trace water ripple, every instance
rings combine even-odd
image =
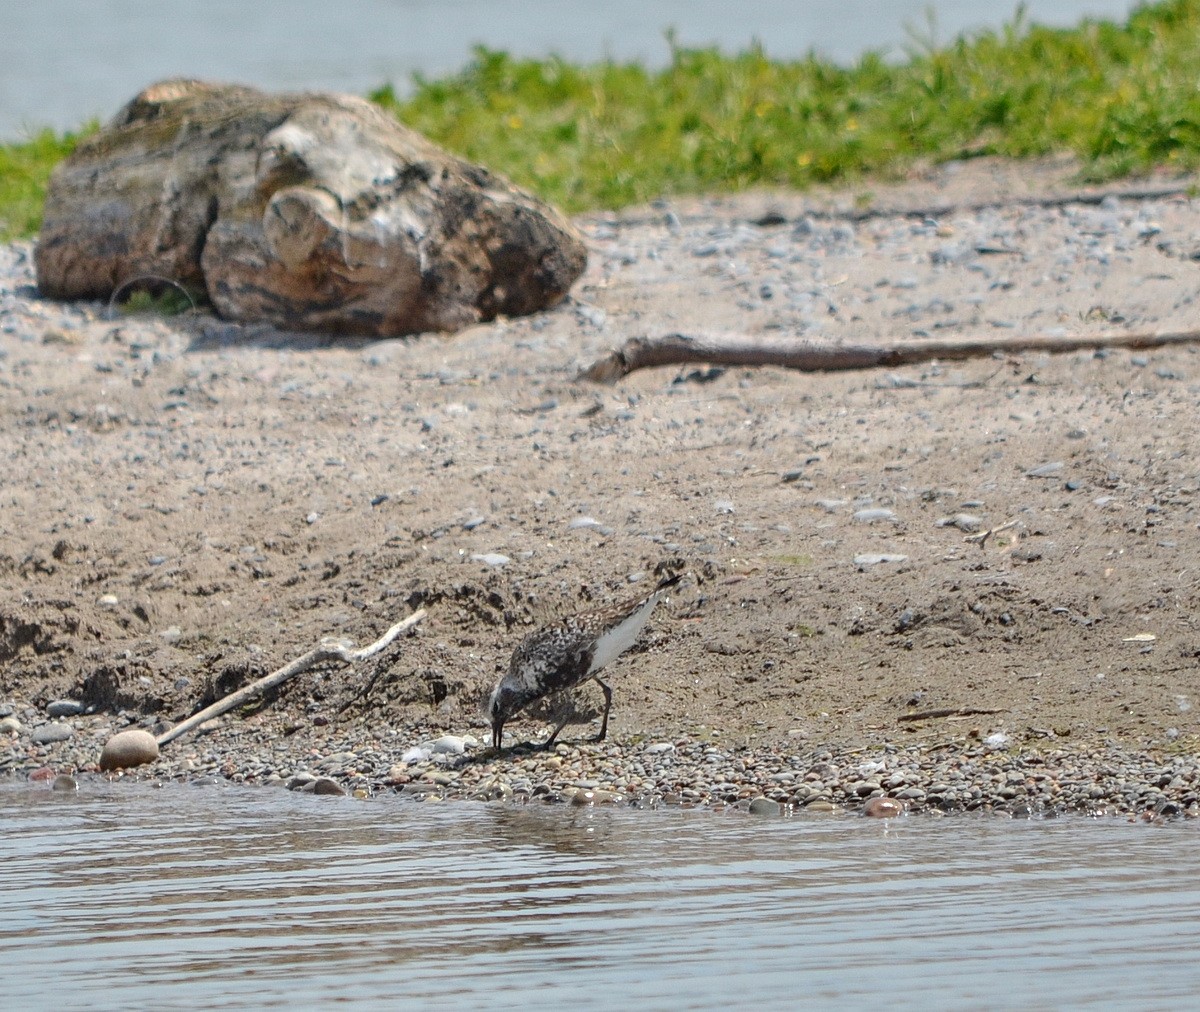
[[[7,1002],[59,1009],[149,1003],[164,1008],[266,1008],[296,1003],[376,1005],[408,1000],[433,1008],[486,1000],[488,1007],[714,1008],[752,1003],[767,1008],[837,1004],[932,1008],[1182,1004],[1200,989],[1195,953],[1200,942],[1200,851],[1190,823],[1160,828],[1076,819],[1029,823],[982,819],[756,819],[696,812],[552,809],[317,798],[263,789],[164,787],[84,781],[78,794],[65,796],[25,785],[0,785],[0,866],[6,871],[0,942]]]

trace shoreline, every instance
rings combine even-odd
[[[998,741],[973,745],[841,747],[726,746],[711,733],[707,739],[652,737],[638,743],[557,743],[551,752],[520,745],[497,757],[475,737],[416,727],[390,730],[391,744],[362,732],[335,732],[328,726],[287,737],[273,720],[269,728],[232,720],[167,747],[153,763],[114,774],[101,774],[95,758],[115,727],[104,716],[81,716],[65,721],[84,725],[71,741],[0,754],[0,780],[41,782],[64,776],[54,790],[84,789],[92,776],[155,783],[177,781],[201,785],[210,780],[360,798],[397,794],[405,800],[587,806],[612,804],[642,810],[678,806],[714,811],[743,810],[753,815],[788,816],[809,813],[879,816],[977,814],[1036,819],[1076,815],[1154,822],[1200,817],[1200,760],[1191,755],[1125,748],[1116,743],[1090,750],[1052,749],[1014,752]],[[279,742],[289,742],[281,757]]]
[[[368,644],[411,609],[429,610],[422,625],[370,666],[308,673],[246,717],[173,744],[137,777],[291,782],[309,771],[352,791],[539,797],[686,803],[858,811],[874,795],[895,797],[912,811],[1105,812],[1168,818],[1196,816],[1199,726],[1193,701],[1200,590],[1189,576],[1200,553],[1200,434],[1197,348],[1026,354],[833,375],[741,368],[643,370],[608,388],[578,381],[579,370],[633,334],[726,332],[836,344],[1007,334],[1083,337],[1115,330],[1188,329],[1200,276],[1191,255],[1195,200],[1133,184],[1070,194],[1063,161],[1016,164],[983,160],[935,168],[897,186],[683,201],[580,219],[592,262],[567,302],[546,314],[479,325],[449,338],[344,343],[187,313],[179,317],[110,316],[102,304],[38,300],[25,243],[0,247],[0,450],[11,463],[0,521],[0,701],[21,727],[0,732],[0,776],[87,771],[109,730],[165,727],[331,636]],[[397,765],[425,739],[487,737],[478,708],[522,635],[551,618],[626,597],[666,559],[696,576],[612,668],[614,745],[483,760],[478,749]],[[52,700],[77,699],[85,712],[69,741],[41,746],[30,738]],[[542,724],[524,720],[511,733],[540,740]]]

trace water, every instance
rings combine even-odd
[[[77,795],[54,794],[38,785],[0,784],[0,959],[4,1007],[264,1008],[297,1005],[541,1008],[897,1007],[924,1008],[1181,1007],[1200,991],[1200,849],[1193,823],[1155,827],[1118,821],[906,818],[889,822],[823,815],[771,821],[737,814],[408,802],[390,796],[368,802],[290,794],[282,789],[85,782]]]
[[[462,68],[476,42],[528,56],[560,55],[579,62],[611,58],[661,65],[669,58],[665,30],[674,28],[682,45],[719,45],[727,51],[741,50],[757,38],[774,57],[799,57],[812,49],[848,63],[869,48],[902,55],[910,27],[928,36],[927,9],[935,10],[938,41],[946,42],[961,32],[1011,21],[1017,0],[753,0],[744,4],[719,0],[605,0],[515,0],[502,4],[489,0],[261,0],[56,0],[6,4],[0,34],[0,138],[12,139],[39,125],[69,130],[94,116],[105,120],[145,85],[162,78],[181,75],[235,81],[276,89],[330,89],[362,94],[390,80],[402,87],[416,70],[434,77]],[[1085,16],[1123,19],[1134,5],[1130,0],[1027,0],[1029,18],[1045,24],[1070,25]]]

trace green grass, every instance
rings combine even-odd
[[[960,38],[942,47],[914,38],[905,61],[890,64],[872,53],[847,67],[814,56],[792,61],[771,60],[760,49],[727,56],[715,50],[674,48],[670,65],[661,70],[610,62],[578,67],[555,58],[528,60],[481,48],[462,72],[440,80],[417,79],[406,97],[385,86],[370,97],[405,122],[458,154],[493,168],[569,211],[620,206],[671,194],[738,190],[763,185],[792,187],[897,173],[919,160],[939,161],[986,154],[1025,157],[1063,151],[1076,153],[1090,178],[1110,178],[1165,165],[1194,170],[1200,156],[1200,0],[1169,0],[1137,9],[1125,24],[1091,20],[1069,30],[1028,25],[1020,14],[1004,29]],[[0,238],[31,234],[39,226],[38,202],[51,166],[75,141],[44,133],[28,143],[0,147]]]
[[[56,135],[53,131],[44,130],[25,142],[0,146],[0,242],[34,234],[40,226],[46,187],[53,166],[72,151],[81,134]]]

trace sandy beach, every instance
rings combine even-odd
[[[1019,164],[980,160],[836,191],[680,201],[576,220],[589,244],[589,270],[564,304],[548,313],[408,340],[345,341],[228,323],[199,311],[165,319],[37,299],[29,243],[0,248],[0,438],[5,462],[0,531],[0,773],[89,773],[106,735],[129,725],[158,730],[335,636],[366,645],[417,607],[428,613],[411,634],[360,667],[330,666],[300,675],[259,705],[164,747],[161,759],[132,774],[311,784],[320,776],[369,792],[399,787],[422,796],[602,798],[850,807],[886,795],[914,808],[1079,809],[1194,815],[1200,477],[1197,348],[999,354],[975,360],[837,373],[693,366],[637,371],[611,387],[578,380],[580,370],[631,336],[671,332],[793,338],[823,345],[1185,331],[1194,329],[1200,235],[1186,181],[1161,178],[1082,189],[1065,161]],[[568,726],[562,752],[484,755],[489,733],[480,705],[523,635],[552,618],[636,595],[664,564],[692,574],[608,674],[615,698],[606,746],[579,746],[596,726]],[[547,725],[531,718],[507,728],[512,743],[545,737]],[[45,707],[54,700],[78,700],[85,712],[51,721]],[[66,723],[69,737],[38,743],[35,731]]]

